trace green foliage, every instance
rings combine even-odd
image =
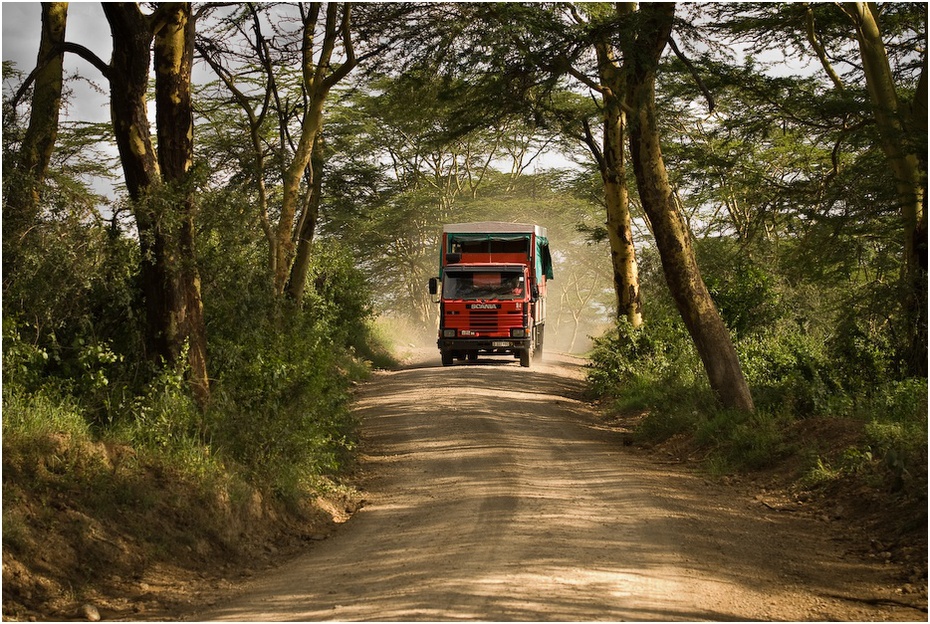
[[[49,356],[47,351],[33,342],[24,340],[20,325],[16,317],[6,316],[3,322],[3,380],[5,389],[15,388],[21,391],[29,392],[38,390],[42,384]]]
[[[314,475],[335,473],[344,466],[353,447],[353,425],[348,412],[348,380],[338,369],[339,357],[327,331],[328,326],[319,319],[292,311],[291,323],[282,327],[276,318],[265,321],[255,319],[231,341],[218,337],[212,343],[213,361],[226,364],[214,370],[217,376],[215,405],[208,414],[208,428],[211,444],[217,453],[241,465],[258,480],[284,491],[304,478]]]
[[[91,439],[91,431],[81,412],[80,407],[73,398],[66,396],[58,396],[49,391],[37,392],[25,392],[4,383],[3,394],[3,416],[2,421],[5,453],[9,442],[11,450],[21,444],[29,445],[43,442],[53,435],[62,435],[87,440]]]
[[[921,492],[926,497],[928,446],[928,388],[926,379],[911,379],[901,382],[892,382],[856,407],[861,417],[870,419],[865,429],[865,445],[881,461],[893,488]]]
[[[381,356],[369,331],[371,289],[365,275],[355,265],[350,254],[330,240],[315,243],[303,302],[283,301],[272,294],[266,268],[265,241],[249,228],[236,194],[208,196],[210,213],[201,236],[202,275],[209,348],[210,373],[213,381],[213,402],[204,417],[200,434],[216,456],[244,471],[251,480],[285,498],[296,496],[315,476],[336,474],[348,465],[354,445],[354,426],[348,408],[350,380],[366,371],[360,358]],[[189,421],[185,432],[197,432],[197,420]]]
[[[785,314],[776,277],[770,267],[765,267],[732,240],[709,238],[697,245],[699,264],[705,277],[705,283],[723,320],[734,335],[742,337],[767,328]]]
[[[697,426],[695,436],[696,443],[711,449],[710,459],[713,471],[729,472],[761,469],[772,465],[782,458],[788,450],[785,438],[785,419],[765,411],[758,411],[752,414],[722,410],[715,410],[710,412],[708,417]]]
[[[799,416],[822,415],[828,413],[843,396],[838,394],[841,384],[835,366],[820,337],[797,329],[790,328],[780,332],[771,331],[754,335],[736,343],[743,371],[753,392],[757,407],[778,411],[786,410]]]
[[[202,415],[187,390],[183,372],[164,367],[130,403],[122,424],[125,428],[125,434],[135,447],[154,453],[162,453],[169,456],[192,446],[203,446],[204,423]]]
[[[683,326],[669,321],[648,321],[638,328],[633,328],[627,319],[621,318],[611,331],[596,339],[590,358],[591,362],[587,375],[589,384],[597,396],[609,395],[615,387],[622,387],[635,380],[657,382],[677,375],[686,368],[679,365],[683,358],[693,359],[695,355]]]

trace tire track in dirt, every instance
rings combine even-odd
[[[662,466],[624,448],[618,433],[600,425],[593,411],[579,399],[581,370],[576,361],[555,357],[532,369],[501,361],[446,368],[429,366],[379,374],[359,391],[356,408],[363,424],[363,460],[367,505],[330,539],[312,546],[308,553],[244,585],[213,610],[196,616],[201,620],[484,620],[909,620],[926,615],[904,607],[871,605],[860,600],[891,596],[889,571],[845,557],[841,543],[802,519],[775,514],[693,474]]]

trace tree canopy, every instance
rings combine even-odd
[[[741,411],[753,412],[756,362],[746,362],[749,341],[788,339],[799,326],[832,347],[836,366],[853,368],[867,350],[874,362],[873,382],[927,375],[926,136],[926,5],[910,3],[707,3],[433,3],[103,4],[115,47],[109,62],[98,57],[91,42],[69,41],[59,3],[47,3],[35,28],[43,43],[34,68],[4,65],[4,317],[16,344],[36,350],[23,364],[23,387],[51,377],[72,388],[77,371],[97,371],[115,383],[86,398],[97,416],[127,407],[110,393],[117,386],[126,398],[167,367],[183,378],[206,414],[214,389],[245,378],[245,352],[266,340],[264,364],[294,360],[262,331],[291,336],[304,330],[343,349],[362,350],[367,334],[350,330],[382,316],[431,337],[437,313],[424,284],[437,271],[438,235],[444,222],[487,219],[538,222],[550,228],[556,268],[551,304],[561,347],[579,349],[621,317],[633,325],[683,324],[719,403]],[[109,89],[111,124],[57,123],[59,103],[73,97],[58,62],[64,54],[84,57]],[[99,154],[118,154],[123,190],[109,197],[91,191],[94,178],[114,175],[114,166]],[[833,390],[859,383],[845,377]]]

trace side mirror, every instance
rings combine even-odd
[[[539,293],[538,286],[534,284],[531,289],[531,300],[535,302],[539,299]]]
[[[434,296],[438,294],[438,281],[435,277],[429,279],[429,294]]]

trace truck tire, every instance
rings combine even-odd
[[[527,349],[520,351],[520,361],[521,367],[529,367],[531,362],[532,353],[532,349]]]
[[[534,330],[535,334],[535,341],[534,339],[535,346],[533,354],[533,360],[541,360],[543,352],[544,334],[544,325],[540,325]]]
[[[442,364],[444,367],[453,365],[454,360],[452,352],[448,351],[442,351],[441,354]]]

